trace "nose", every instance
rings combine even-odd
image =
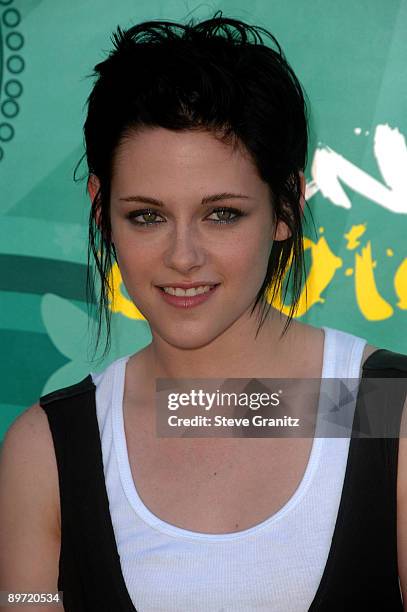
[[[181,227],[178,225],[171,234],[169,240],[170,243],[165,253],[164,260],[165,265],[178,271],[183,274],[187,274],[194,268],[199,268],[205,263],[207,255],[202,240],[202,236],[199,236],[199,231],[195,231],[191,224],[185,224]]]

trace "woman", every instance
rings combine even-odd
[[[359,378],[367,358],[374,369],[377,350],[361,338],[329,328],[318,329],[293,319],[303,279],[302,221],[304,204],[307,125],[303,90],[276,41],[266,30],[216,15],[210,21],[186,25],[150,21],[116,33],[112,54],[95,68],[97,79],[89,98],[85,132],[91,206],[89,243],[101,281],[99,332],[103,311],[109,328],[108,272],[115,258],[129,295],[150,324],[153,341],[141,351],[123,358],[77,384],[44,397],[15,421],[4,443],[2,475],[2,589],[63,592],[66,610],[271,610],[276,611],[335,610],[403,610],[396,566],[403,591],[407,595],[407,451],[401,439],[397,475],[397,543],[395,533],[395,501],[378,464],[377,473],[369,469],[370,446],[351,447],[349,438],[157,437],[155,429],[155,386],[157,378]],[[288,318],[269,304],[279,292],[291,258],[292,307]],[[350,475],[359,473],[363,462],[368,466],[361,488]],[[270,36],[273,48],[264,44],[261,33]],[[390,508],[379,523],[377,510]]]

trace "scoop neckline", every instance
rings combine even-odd
[[[210,542],[226,542],[245,538],[255,535],[280,520],[297,506],[306,494],[318,464],[325,438],[314,435],[313,441],[307,464],[301,480],[291,497],[279,510],[263,521],[249,528],[237,532],[217,533],[213,534],[189,530],[182,528],[167,522],[155,515],[144,503],[138,493],[131,471],[124,425],[123,408],[124,389],[126,365],[132,354],[119,358],[115,363],[113,382],[112,407],[111,413],[112,421],[113,439],[119,472],[124,492],[132,508],[141,519],[151,527],[161,532],[171,536]],[[323,326],[324,337],[322,380],[325,376],[327,367],[331,329]],[[320,394],[317,419],[315,432],[318,432],[320,424],[321,394]]]

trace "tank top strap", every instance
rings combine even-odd
[[[327,339],[324,344],[324,361],[323,378],[359,378],[360,374],[360,369],[363,351],[366,344],[366,340],[360,337],[330,327],[322,326]]]
[[[94,609],[103,612],[136,612],[127,590],[122,573],[113,530],[104,478],[102,454],[96,411],[95,387],[90,374],[80,382],[43,396],[39,403],[47,415],[55,449],[59,481],[61,512],[61,547],[59,563],[58,589],[63,591],[63,603],[65,612],[87,612]]]

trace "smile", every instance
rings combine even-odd
[[[204,285],[206,286],[202,286],[186,289],[186,290],[179,287],[163,287],[164,291],[172,295],[183,296],[194,296],[209,292],[213,286],[209,285]]]
[[[162,297],[167,303],[177,307],[186,308],[197,306],[210,298],[214,293],[219,285],[214,285],[212,286],[206,285],[204,286],[196,287],[185,290],[178,287],[157,287]]]

